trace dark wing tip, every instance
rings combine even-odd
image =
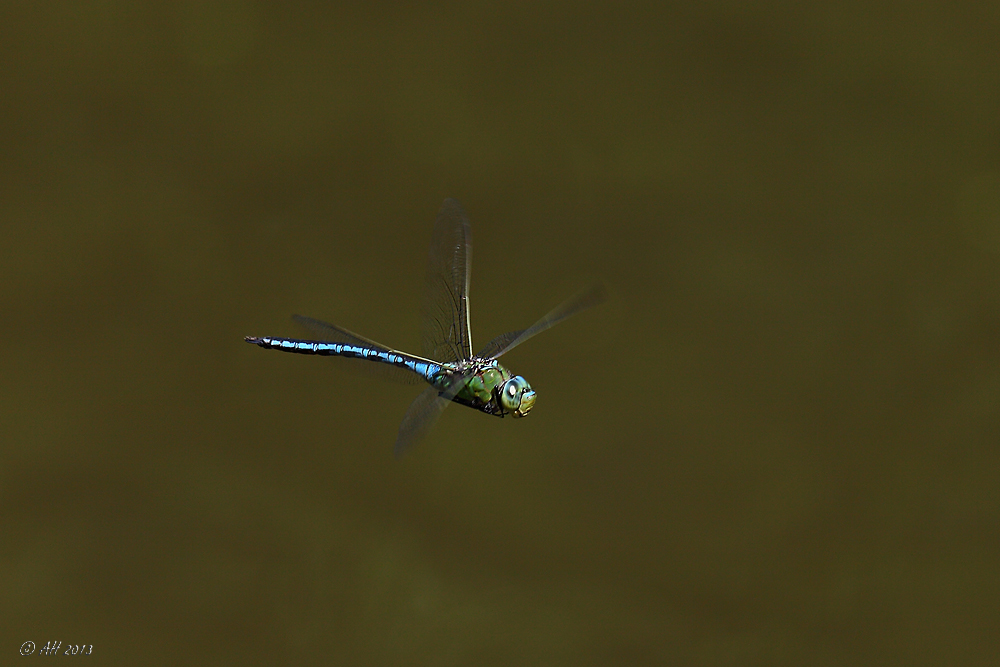
[[[448,211],[452,211],[457,214],[461,218],[466,218],[466,212],[460,202],[453,198],[446,198],[443,202],[439,215],[440,216],[444,214]]]

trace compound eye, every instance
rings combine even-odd
[[[520,397],[524,390],[523,383],[517,376],[507,381],[503,387],[500,396],[500,401],[504,408],[510,410],[515,410],[519,408],[520,404]]]
[[[515,416],[519,416],[518,411],[522,409],[525,393],[530,391],[530,386],[524,378],[520,376],[515,376],[506,382],[501,388],[499,395],[500,402],[505,409],[515,412]]]

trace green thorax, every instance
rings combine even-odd
[[[442,369],[432,380],[433,385],[444,391],[455,381],[460,381],[465,378],[464,385],[455,396],[454,401],[490,414],[502,416],[507,412],[498,401],[497,390],[514,376],[510,371],[493,359],[471,359],[461,362],[443,364]]]

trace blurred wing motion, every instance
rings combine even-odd
[[[394,453],[397,458],[404,454],[424,437],[443,412],[447,408],[466,382],[467,378],[462,378],[455,381],[447,390],[442,392],[433,386],[427,388],[412,402],[400,426],[394,448]]]
[[[527,329],[509,332],[499,335],[487,344],[477,355],[482,358],[497,358],[534,336],[552,327],[558,323],[583,310],[604,302],[607,298],[606,289],[601,285],[597,285],[572,297],[555,308]]]
[[[472,256],[470,224],[461,206],[454,199],[446,199],[436,221],[432,235],[428,264],[423,312],[423,353],[430,359],[449,362],[472,358],[472,350],[468,297]]]

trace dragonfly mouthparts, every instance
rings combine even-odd
[[[528,389],[530,390],[525,391],[521,398],[520,406],[513,412],[513,417],[524,417],[531,411],[535,403],[536,397],[536,391]]]

